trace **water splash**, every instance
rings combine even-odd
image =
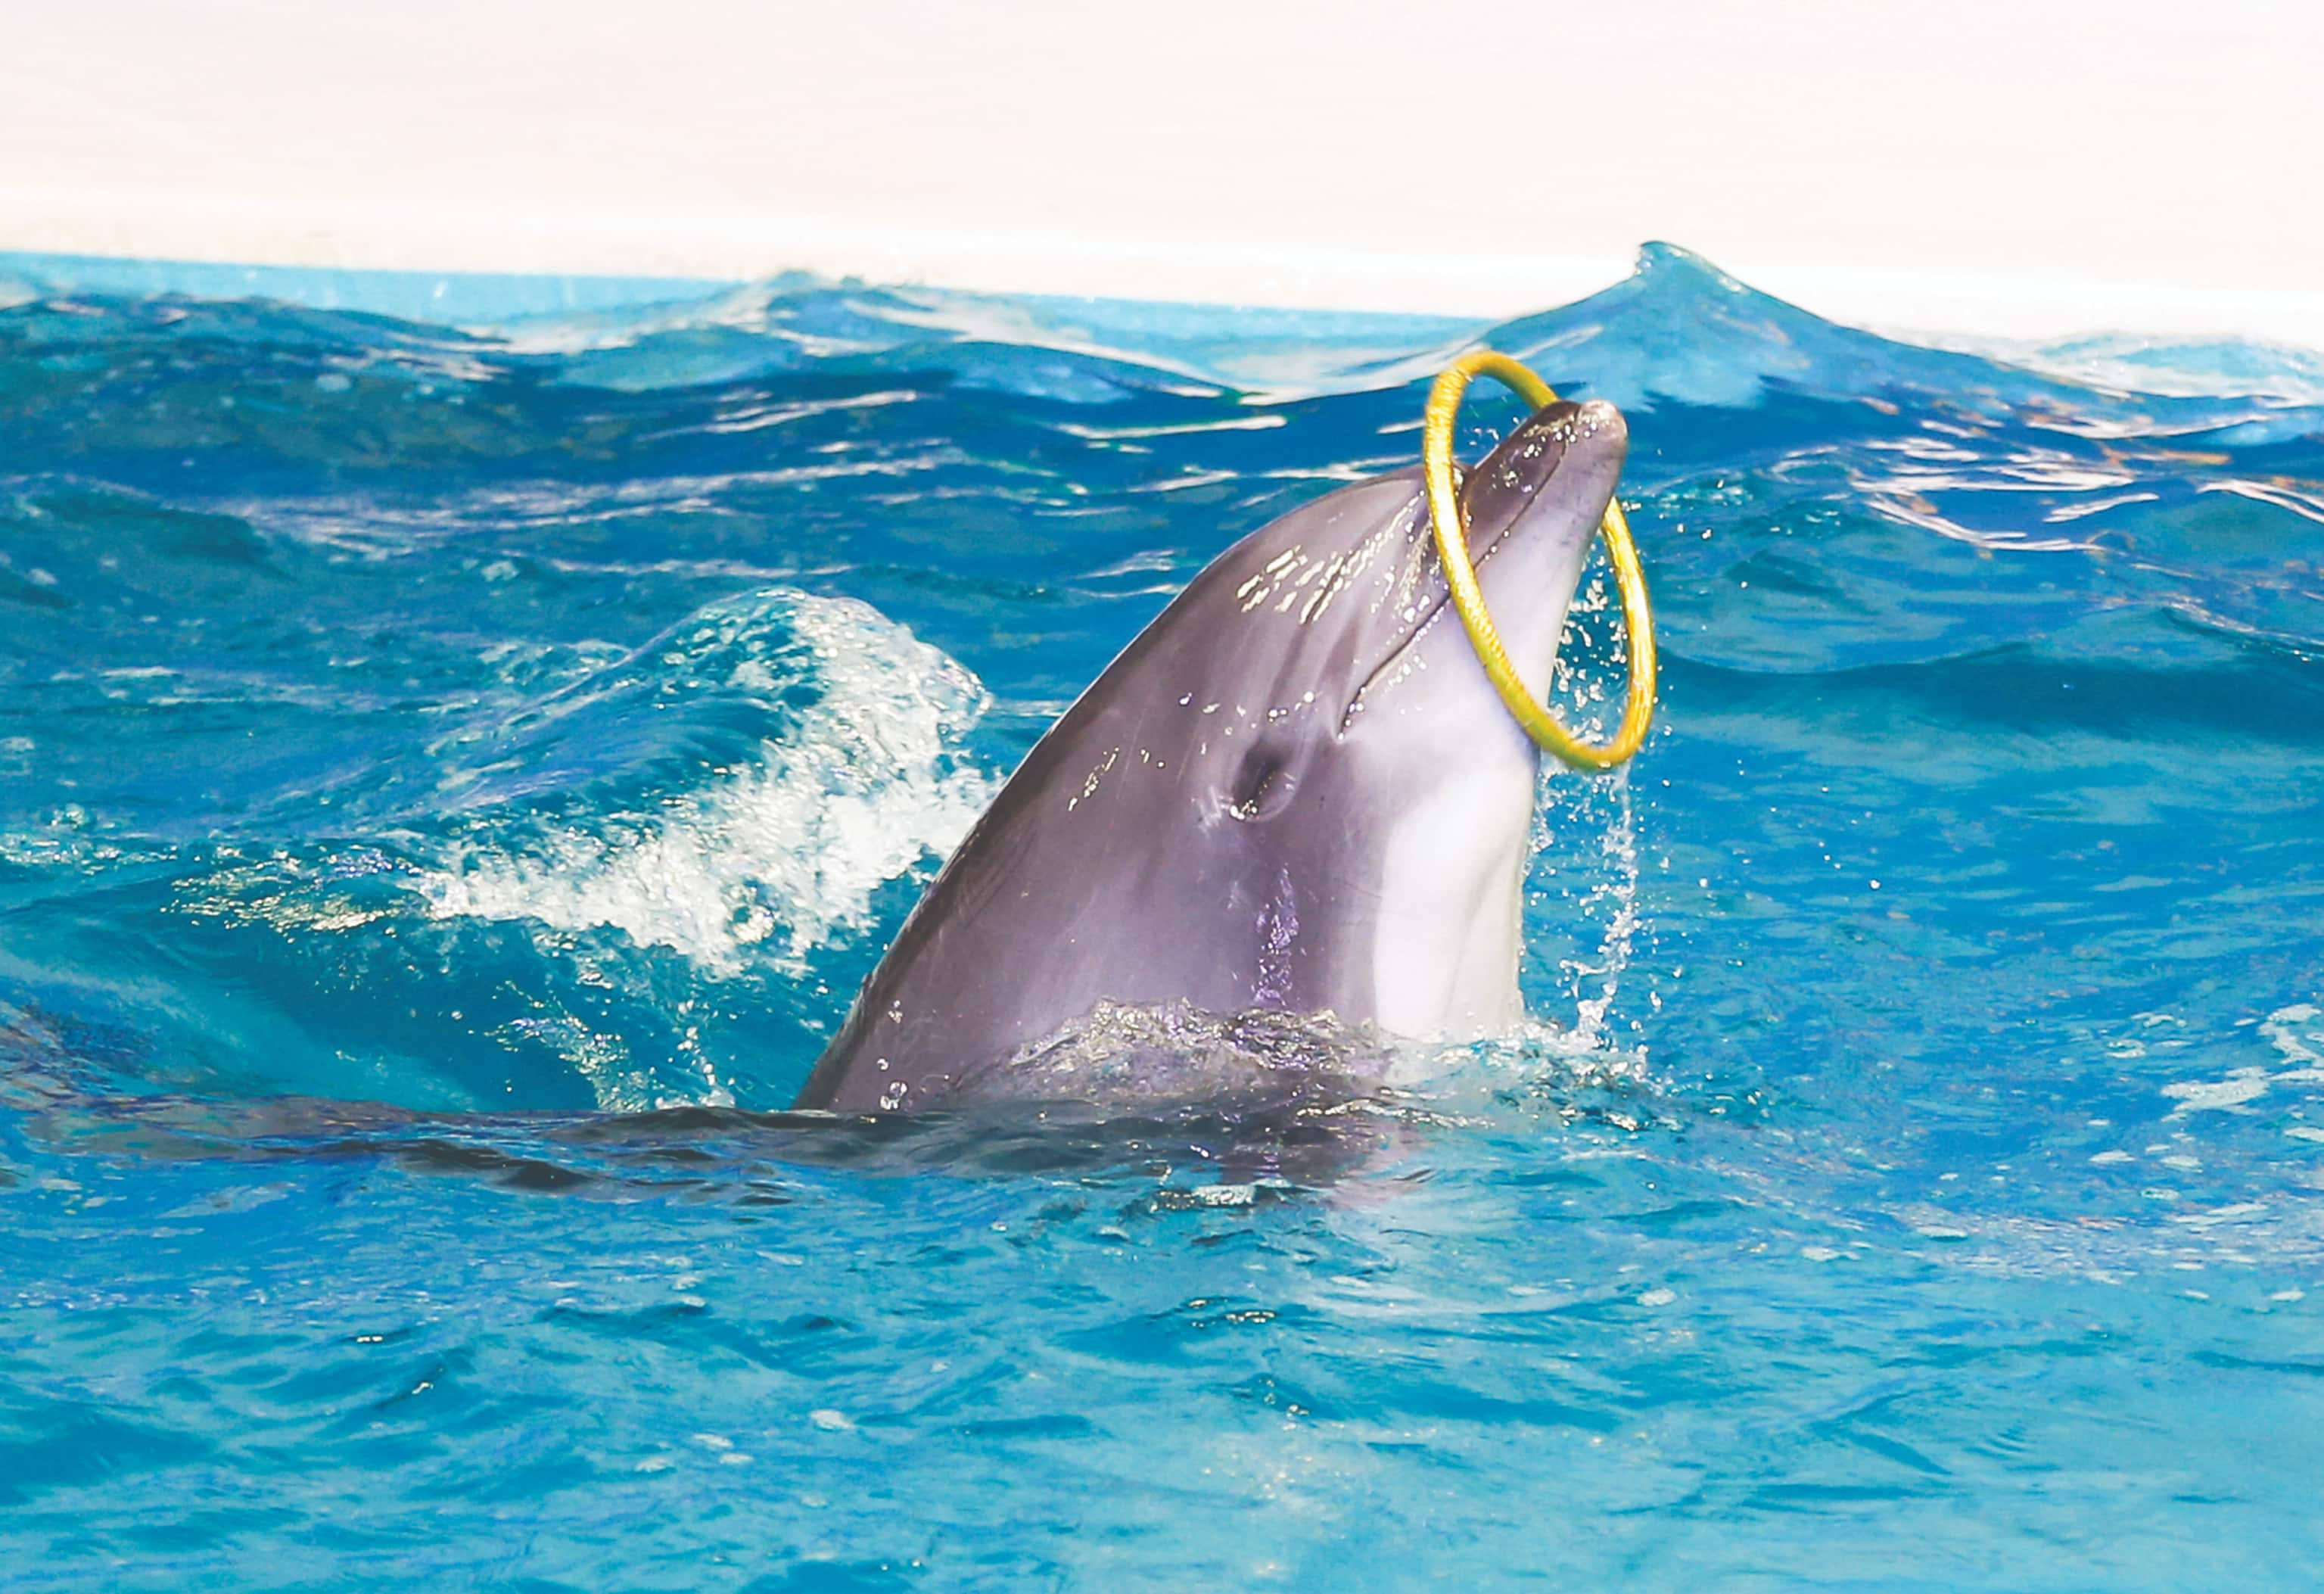
[[[1554,1059],[1557,1068],[1591,1074],[1645,1075],[1647,1053],[1642,1021],[1633,1018],[1618,1036],[1612,1015],[1645,922],[1640,892],[1638,819],[1631,787],[1631,765],[1600,776],[1577,774],[1545,758],[1529,841],[1526,922],[1558,926],[1554,990],[1558,1006],[1572,1015],[1549,1027],[1536,1011],[1519,1036],[1526,1049]],[[1554,713],[1585,742],[1603,742],[1626,702],[1628,627],[1602,546],[1594,548],[1563,631],[1547,699]]]
[[[761,741],[754,761],[725,769],[702,788],[659,793],[652,807],[577,823],[487,822],[441,867],[421,873],[415,884],[434,917],[526,921],[548,935],[612,928],[639,945],[669,947],[712,976],[733,976],[755,961],[796,977],[815,948],[869,927],[873,894],[885,883],[952,851],[990,799],[993,782],[962,757],[962,742],[990,700],[970,672],[862,603],[776,591],[705,612],[650,653],[675,679],[699,678],[706,662],[724,674],[706,685],[807,696],[784,734]],[[783,681],[772,670],[788,667],[799,673]]]

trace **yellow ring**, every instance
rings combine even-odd
[[[1600,747],[1582,743],[1558,724],[1547,707],[1532,696],[1511,663],[1491,620],[1467,547],[1467,531],[1452,475],[1452,439],[1462,398],[1473,377],[1483,373],[1499,379],[1536,410],[1556,401],[1555,392],[1523,364],[1495,351],[1480,350],[1463,356],[1443,373],[1433,386],[1424,416],[1424,469],[1436,545],[1455,606],[1481,664],[1509,712],[1537,744],[1574,769],[1609,771],[1637,754],[1651,723],[1657,668],[1651,612],[1637,548],[1618,500],[1610,500],[1600,526],[1621,594],[1628,641],[1628,690],[1624,718],[1612,740]]]

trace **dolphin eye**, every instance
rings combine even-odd
[[[1262,743],[1250,749],[1240,761],[1229,794],[1230,811],[1237,817],[1247,821],[1268,817],[1289,801],[1295,784],[1281,749]]]

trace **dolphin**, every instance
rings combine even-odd
[[[798,1110],[893,1112],[1025,1092],[1020,1061],[1105,1006],[1317,1016],[1394,1036],[1463,1040],[1506,1029],[1522,1016],[1517,982],[1522,889],[1540,752],[1496,696],[1449,601],[1417,468],[1359,482],[1313,501],[1235,543],[1198,574],[1039,740],[913,909],[795,1101]],[[1462,484],[1471,548],[1491,613],[1524,682],[1545,699],[1565,615],[1627,454],[1627,427],[1612,405],[1551,404],[1514,430]]]

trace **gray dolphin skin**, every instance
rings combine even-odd
[[[1126,649],[1037,744],[911,913],[797,1100],[800,1110],[905,1110],[1007,1093],[1010,1060],[1108,1002],[1315,1014],[1400,1036],[1462,1040],[1507,1028],[1521,1015],[1517,983],[1522,885],[1540,754],[1496,696],[1449,602],[1417,468],[1344,487],[1286,515],[1219,555]],[[1536,696],[1545,696],[1565,615],[1628,449],[1618,411],[1598,401],[1551,405],[1514,431],[1462,486],[1480,583],[1512,660]]]

